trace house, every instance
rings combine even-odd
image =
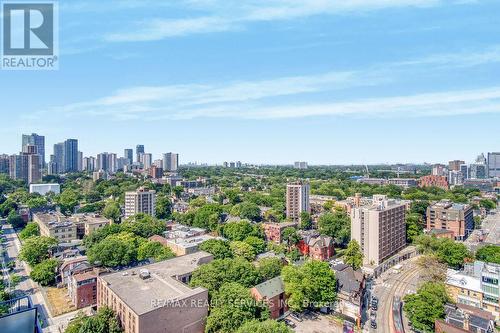
[[[251,289],[251,293],[253,297],[256,301],[265,303],[268,307],[270,312],[270,317],[273,319],[277,319],[283,316],[288,309],[286,302],[285,289],[284,283],[281,277],[279,276],[263,282],[257,285]]]
[[[221,238],[208,235],[205,229],[186,226],[178,224],[171,224],[170,229],[163,233],[165,237],[158,238],[161,236],[156,238],[159,242],[167,246],[178,256],[189,254],[199,251],[199,245],[203,243],[204,241],[212,239],[223,239]]]
[[[454,233],[452,230],[446,229],[431,229],[428,233],[431,235],[436,237],[437,238],[448,238],[454,240],[455,238]]]
[[[354,320],[359,327],[361,323],[361,318],[365,286],[365,277],[361,270],[354,270],[351,266],[344,264],[338,264],[332,267],[335,273],[337,280],[337,301],[335,311]]]
[[[435,324],[435,332],[440,333],[468,332],[481,333],[491,333],[495,331],[494,317],[489,312],[470,306],[462,304],[445,304],[445,320],[437,320]]]
[[[276,243],[279,244],[282,242],[282,236],[283,230],[289,227],[297,228],[298,224],[297,222],[283,222],[281,223],[263,223],[263,227],[265,236],[267,241],[271,241]]]
[[[297,247],[302,255],[308,256],[313,259],[322,261],[327,260],[334,255],[334,243],[333,238],[328,236],[320,235],[317,231],[311,230],[311,231],[300,232],[302,238],[297,245]]]

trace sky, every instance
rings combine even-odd
[[[123,155],[123,150],[141,144],[157,159],[164,152],[178,152],[181,163],[194,162],[219,163],[236,160],[261,164],[289,164],[299,160],[315,164],[348,164],[445,162],[452,159],[471,161],[481,152],[500,151],[500,2],[495,0],[224,0],[152,1],[148,0],[59,1],[59,71],[0,71],[0,153],[15,153],[21,150],[21,134],[35,132],[46,137],[47,160],[53,144],[68,138],[76,138],[85,157],[106,151]]]

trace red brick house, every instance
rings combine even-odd
[[[322,261],[327,260],[334,255],[334,242],[332,237],[321,235],[317,232],[314,231],[302,232],[302,238],[297,245],[297,249],[298,248],[302,255],[308,256],[313,259]]]
[[[270,317],[273,319],[277,319],[283,316],[288,310],[286,303],[285,288],[282,278],[279,276],[268,280],[256,286],[251,289],[251,293],[254,299],[259,302],[261,301],[267,305],[269,309],[270,313]]]
[[[447,179],[448,178],[444,176],[428,175],[424,176],[419,179],[419,187],[431,187],[433,186],[447,190],[449,189],[449,184]]]

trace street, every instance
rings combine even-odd
[[[9,225],[4,224],[2,227],[3,232],[6,239],[5,246],[6,251],[5,256],[6,261],[14,260],[16,264],[15,270],[11,272],[21,277],[21,281],[15,288],[15,296],[30,295],[34,305],[38,306],[39,312],[39,319],[43,322],[42,326],[44,333],[59,333],[58,327],[66,325],[68,321],[76,315],[78,311],[71,312],[57,317],[51,317],[42,294],[36,285],[29,277],[29,268],[26,263],[22,262],[17,259],[21,248],[21,244],[13,228]]]
[[[416,260],[420,257],[414,257],[404,263],[400,273],[394,273],[393,268],[383,273],[375,282],[373,290],[373,295],[379,299],[379,305],[377,313],[377,329],[370,328],[370,332],[394,332],[393,324],[392,309],[393,300],[394,296],[398,296],[402,298],[409,293],[415,293],[417,286],[419,277],[420,269],[416,264]],[[405,330],[409,332],[409,327],[405,318],[404,320]],[[370,324],[368,320],[365,327],[370,327]]]

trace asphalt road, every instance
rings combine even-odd
[[[393,273],[392,269],[382,274],[375,282],[373,293],[379,300],[379,305],[377,313],[377,329],[370,329],[370,332],[379,332],[390,333],[394,332],[393,324],[392,309],[393,300],[394,296],[398,296],[402,298],[409,293],[415,293],[417,286],[419,277],[420,269],[415,262],[418,257],[415,257],[403,263],[403,267],[400,273]],[[404,320],[406,332],[409,332],[407,321]],[[370,325],[368,321],[367,326]]]

